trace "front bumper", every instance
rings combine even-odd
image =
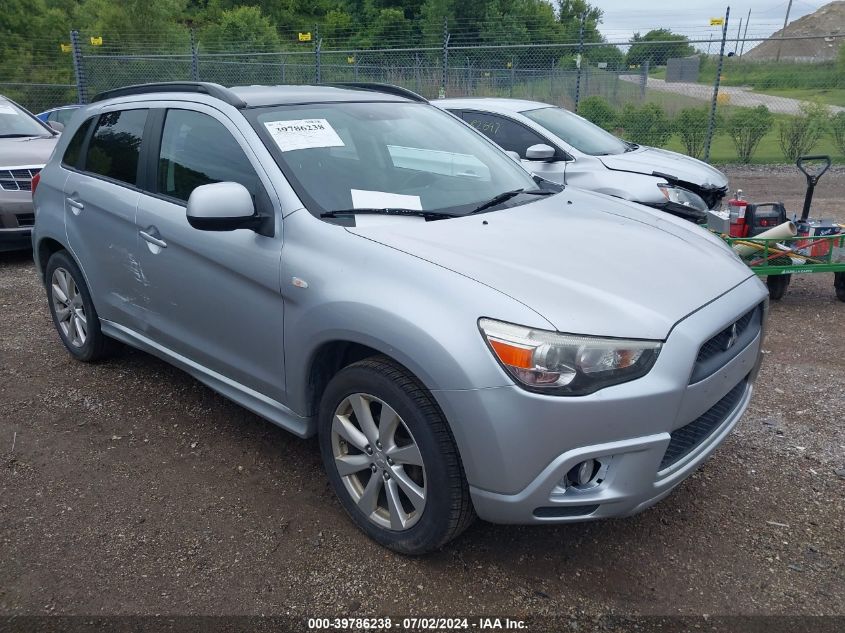
[[[0,252],[29,249],[31,245],[31,234],[34,223],[34,214],[31,193],[27,191],[18,191],[10,192],[0,190]]]
[[[530,393],[516,386],[489,389],[433,392],[451,425],[460,450],[477,514],[483,519],[499,523],[559,523],[631,515],[659,501],[703,463],[731,431],[748,406],[761,357],[762,331],[734,357],[709,377],[690,385],[692,370],[701,345],[766,298],[765,286],[753,278],[679,322],[670,334],[652,371],[641,379],[581,397],[556,397]],[[662,465],[672,438],[716,409],[720,414],[710,431],[672,464]],[[587,459],[597,459],[601,466],[594,482],[582,488],[566,485],[563,479],[574,466]],[[723,411],[717,409],[732,392],[737,395]]]
[[[16,251],[21,250],[26,250],[31,248],[31,226],[24,228],[14,228],[10,229],[4,228],[0,228],[0,252]]]

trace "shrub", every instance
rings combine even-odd
[[[817,104],[802,104],[800,108],[801,114],[780,122],[778,126],[779,130],[779,143],[784,156],[791,162],[795,162],[800,156],[809,153],[821,138],[825,130],[828,117],[828,112],[825,106]]]
[[[685,108],[679,112],[673,123],[674,130],[678,134],[687,154],[696,158],[700,158],[703,152],[708,132],[710,114],[708,108]],[[717,129],[723,124],[721,115],[717,113],[715,129]]]
[[[773,118],[766,105],[760,105],[754,108],[740,108],[731,116],[726,125],[726,129],[736,149],[738,158],[741,163],[749,163],[761,140],[773,128]]]
[[[579,103],[578,114],[586,119],[608,131],[615,129],[617,118],[617,113],[607,101],[603,97],[595,95],[588,97]]]
[[[831,134],[835,147],[841,155],[845,155],[845,112],[841,111],[830,118],[829,122]]]
[[[647,103],[639,108],[629,103],[624,107],[619,119],[619,124],[624,130],[625,138],[635,143],[659,147],[665,145],[671,136],[672,128],[664,110],[658,105],[651,103]]]

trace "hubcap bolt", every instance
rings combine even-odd
[[[372,447],[369,445],[368,444],[365,448],[365,450],[368,455],[372,455],[373,451]]]
[[[390,475],[388,472],[384,472],[383,475],[383,477],[385,481],[390,479]]]
[[[389,465],[393,465],[394,463],[393,459],[389,457],[387,458],[387,462]]]
[[[376,446],[379,450],[382,449],[382,445],[380,441],[376,441]]]
[[[374,474],[378,469],[377,466],[375,464],[371,464],[371,470]]]

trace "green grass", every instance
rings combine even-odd
[[[817,101],[824,104],[845,107],[845,88],[818,89],[796,88],[773,88],[758,91],[754,91],[764,94],[791,98],[806,101]]]

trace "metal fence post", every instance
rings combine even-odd
[[[641,98],[644,99],[646,95],[650,64],[650,62],[647,58],[641,65],[642,72],[641,77]]]
[[[584,31],[586,12],[581,14],[579,32],[579,44],[578,53],[576,58],[577,68],[575,93],[574,104],[574,111],[577,113],[580,100],[581,83],[583,56]]]
[[[703,155],[703,160],[709,163],[711,145],[715,130],[718,96],[723,65],[730,9],[730,7],[727,7],[722,32],[722,37],[716,75],[715,79],[709,120]]]
[[[513,94],[515,79],[515,57],[511,55],[510,72],[510,85],[509,96],[513,98]]]
[[[72,53],[75,81],[77,88],[77,95],[78,103],[83,104],[88,103],[88,88],[83,59],[79,39],[79,32],[76,30],[71,30],[70,35],[72,49]]]
[[[189,23],[188,25],[190,41],[191,55],[191,76],[193,81],[199,81],[199,61],[198,52],[195,29],[193,23]]]
[[[442,67],[441,85],[439,92],[439,98],[446,98],[446,88],[448,80],[448,58],[450,34],[448,27],[448,18],[444,18],[443,31]]]
[[[321,84],[321,48],[322,40],[318,38],[315,48],[315,80],[316,84]]]

